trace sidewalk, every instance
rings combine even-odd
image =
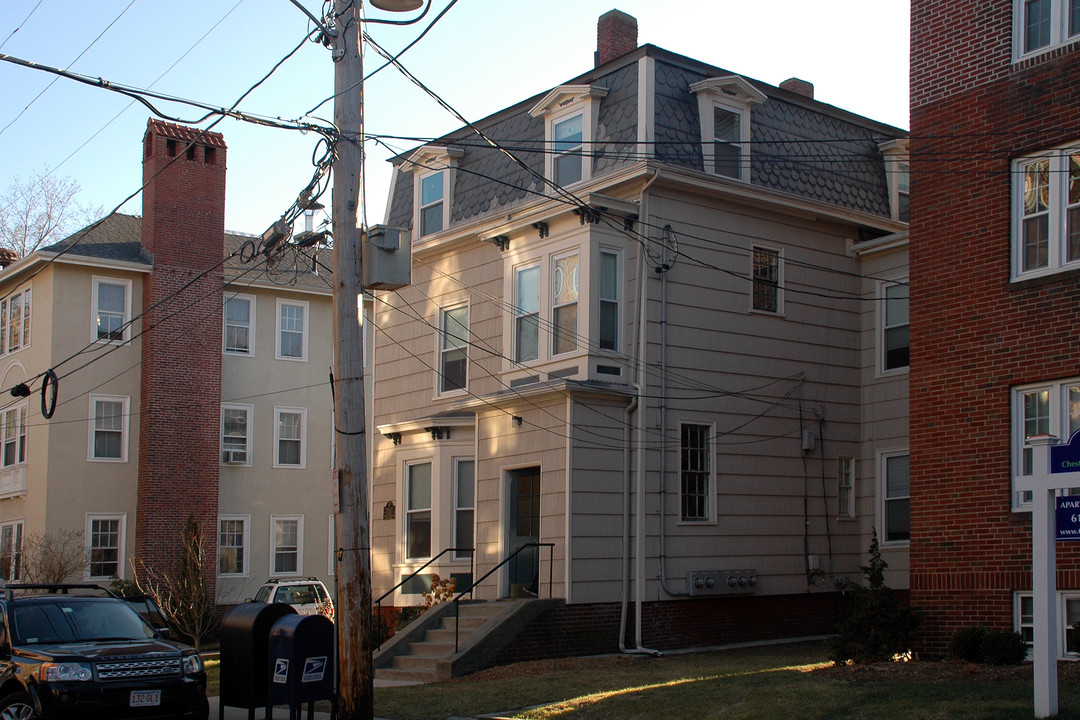
[[[227,720],[248,720],[250,711],[246,708],[241,708],[226,706],[223,717]],[[209,720],[219,720],[219,698],[215,696],[208,697],[210,707]],[[273,709],[273,720],[289,720],[289,708],[285,706],[278,706]],[[259,707],[254,710],[254,720],[264,720],[266,716],[265,708]],[[329,720],[331,713],[323,712],[315,712],[313,717],[317,720]],[[307,719],[307,704],[302,704],[300,715],[302,720]]]

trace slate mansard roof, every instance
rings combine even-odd
[[[260,237],[226,231],[223,240],[223,259],[228,257],[222,267],[224,276],[235,283],[233,288],[251,284],[271,284],[301,290],[331,293],[331,249],[320,249],[315,264],[320,275],[310,272],[312,263],[310,249],[295,263],[288,254],[270,268],[264,257],[253,255],[261,243]],[[43,253],[61,253],[72,258],[81,258],[91,261],[121,262],[144,266],[149,270],[153,265],[152,259],[143,249],[141,241],[142,217],[122,214],[112,214],[97,224],[93,224],[74,233],[60,242],[38,249]]]
[[[879,142],[907,137],[907,132],[755,80],[743,78],[769,98],[751,109],[751,186],[769,189],[888,219],[890,211],[888,187]],[[567,82],[572,85],[595,84],[609,91],[600,101],[593,154],[593,179],[641,161],[704,173],[697,97],[689,88],[698,81],[735,74],[647,44],[617,60]],[[465,151],[458,160],[450,217],[451,227],[491,215],[502,214],[514,206],[552,193],[543,182],[498,150],[490,147],[467,127],[439,139],[431,146],[450,145]],[[484,133],[507,148],[539,175],[544,174],[544,117],[533,118],[528,112],[548,91],[543,92],[476,123]],[[655,60],[654,145],[648,158],[638,157],[638,60],[645,55]],[[406,153],[391,160],[398,166],[387,218],[389,225],[411,227],[413,215],[412,165]]]

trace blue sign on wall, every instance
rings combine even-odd
[[[1080,496],[1058,496],[1056,500],[1056,540],[1061,541],[1080,541]]]

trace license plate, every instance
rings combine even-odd
[[[129,706],[134,707],[158,706],[161,702],[161,690],[152,690],[148,691],[131,691]]]

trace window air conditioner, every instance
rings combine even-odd
[[[246,450],[228,450],[223,452],[223,461],[228,464],[241,464],[246,463]]]

